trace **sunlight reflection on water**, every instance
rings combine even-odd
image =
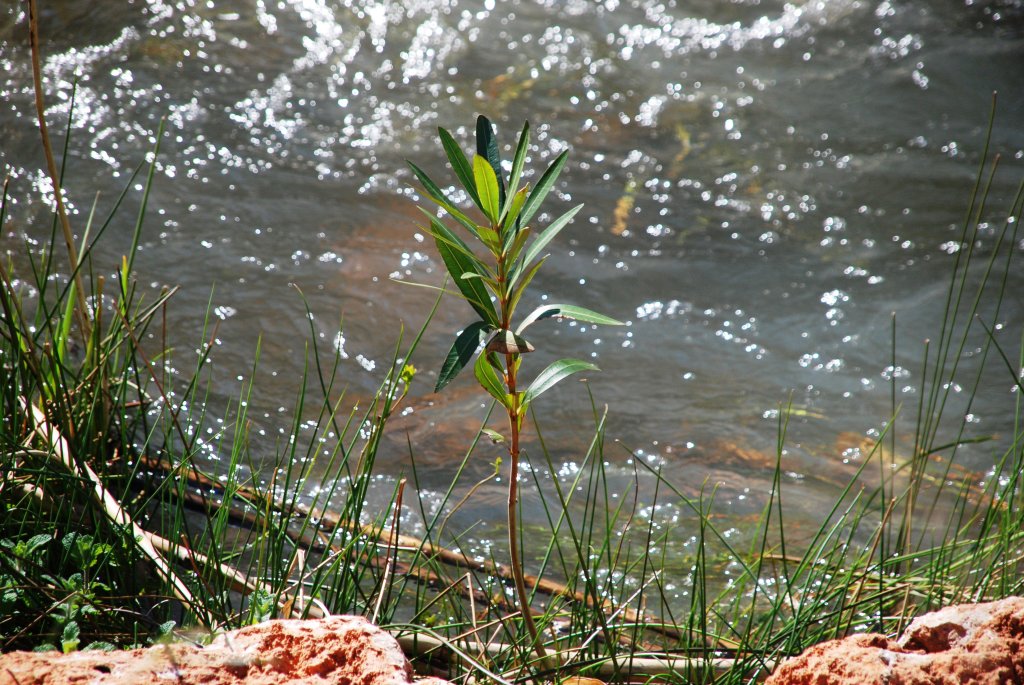
[[[538,331],[538,366],[552,353],[596,360],[604,371],[590,379],[598,403],[610,403],[609,436],[675,468],[691,493],[710,477],[724,484],[721,501],[739,515],[764,500],[779,404],[795,404],[786,469],[810,519],[857,452],[842,435],[871,439],[891,412],[891,380],[901,401],[916,402],[923,338],[934,335],[981,142],[990,91],[1004,94],[993,146],[1003,153],[1007,181],[997,186],[991,206],[1000,208],[1024,159],[1021,3],[949,4],[879,0],[738,3],[593,0],[260,1],[95,3],[79,0],[47,8],[43,16],[50,125],[64,126],[77,76],[68,198],[79,231],[98,187],[103,212],[152,145],[161,118],[166,125],[139,263],[140,277],[153,288],[181,283],[175,332],[184,351],[195,347],[208,300],[220,325],[214,361],[214,402],[229,403],[250,371],[255,338],[265,335],[252,420],[268,451],[285,436],[309,332],[339,351],[350,394],[363,402],[376,386],[401,322],[415,329],[431,299],[390,279],[438,282],[442,266],[418,233],[405,157],[441,171],[434,127],[447,126],[467,147],[474,115],[486,112],[507,144],[525,117],[534,124],[531,174],[566,147],[573,153],[542,222],[570,201],[587,205],[556,245],[531,304],[557,297],[630,320],[623,330],[564,325]],[[0,156],[12,175],[12,208],[25,218],[4,227],[3,246],[15,254],[25,242],[37,246],[49,218],[25,206],[54,192],[36,156],[22,5],[0,9],[0,123],[5,137]],[[424,492],[440,493],[485,411],[468,378],[438,398],[426,371],[381,458],[383,494],[408,465],[406,430],[425,468]],[[550,478],[577,463],[588,442],[589,407],[583,389],[569,384],[539,408],[539,422],[561,465]],[[468,312],[454,301],[443,306],[415,362],[432,374]],[[986,393],[970,407],[972,431],[1004,432],[1009,378],[985,375]],[[1000,336],[1012,347],[1021,329],[1020,297],[1005,302]],[[97,265],[114,270],[123,247],[115,241],[97,249]],[[475,502],[462,521],[469,526],[495,506],[497,495]],[[974,447],[963,454],[969,467],[983,473],[990,451]],[[995,216],[978,237],[980,252],[991,251],[999,224]],[[610,445],[607,457],[629,480],[628,451]],[[889,344],[893,311],[900,339],[895,374]],[[501,449],[494,447],[469,474],[480,479]],[[113,224],[112,233],[128,235],[131,211]],[[301,289],[314,313],[307,318],[293,285]],[[1017,270],[1007,292],[1024,292]],[[967,411],[957,391],[952,411]]]

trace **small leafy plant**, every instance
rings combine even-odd
[[[520,134],[506,185],[493,125],[482,115],[476,122],[476,153],[470,162],[449,132],[439,127],[440,142],[463,189],[484,218],[480,223],[472,219],[416,164],[407,162],[427,195],[486,250],[486,262],[460,237],[430,211],[420,207],[430,222],[423,228],[432,236],[459,297],[467,301],[479,317],[458,334],[440,370],[435,391],[441,391],[476,356],[473,370],[479,385],[505,409],[508,418],[510,471],[507,515],[511,566],[521,614],[540,658],[547,657],[530,613],[517,536],[517,482],[520,453],[520,436],[529,407],[539,396],[573,373],[598,370],[592,363],[575,359],[561,359],[547,366],[523,389],[519,377],[522,356],[536,349],[524,336],[531,325],[548,318],[566,318],[605,325],[621,325],[620,321],[584,308],[560,303],[539,306],[514,326],[516,310],[526,289],[547,258],[543,251],[583,206],[575,206],[538,232],[529,223],[554,185],[565,164],[569,151],[561,152],[532,188],[521,181],[531,134],[528,121]]]

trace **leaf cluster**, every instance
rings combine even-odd
[[[534,345],[524,337],[528,328],[541,320],[555,317],[616,326],[622,322],[582,307],[555,303],[538,307],[513,327],[516,310],[527,288],[548,257],[543,251],[583,207],[574,206],[541,230],[536,230],[530,223],[555,184],[565,164],[569,151],[562,151],[530,187],[523,175],[530,139],[530,123],[525,123],[519,136],[509,174],[505,176],[493,126],[485,116],[479,116],[476,125],[476,151],[470,161],[448,130],[439,127],[440,142],[460,185],[482,217],[476,221],[415,163],[407,162],[427,197],[439,206],[476,243],[485,250],[486,261],[461,236],[430,211],[420,208],[428,220],[423,229],[431,235],[458,296],[468,302],[478,316],[458,334],[440,370],[435,390],[440,392],[477,355],[473,373],[482,388],[521,420],[531,402],[566,377],[578,372],[597,369],[591,362],[563,358],[544,369],[524,391],[516,391],[514,378],[523,354],[534,351]]]

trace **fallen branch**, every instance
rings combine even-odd
[[[236,486],[235,491],[238,496],[258,503],[260,509],[273,509],[287,516],[314,518],[320,522],[319,527],[334,528],[343,527],[352,532],[378,539],[387,546],[417,551],[420,555],[452,567],[475,571],[508,581],[512,580],[511,568],[491,562],[474,560],[462,553],[434,545],[422,539],[407,535],[395,535],[379,526],[361,525],[342,522],[339,517],[321,509],[313,509],[298,503],[285,507],[274,501],[270,497],[245,486]],[[675,626],[627,607],[617,607],[608,600],[599,603],[604,610],[620,611],[620,617],[629,622],[643,624],[645,629],[677,641],[682,638],[681,633]],[[526,573],[526,580],[533,590],[542,594],[560,597],[592,608],[597,605],[594,598],[580,591],[572,590],[562,583]],[[237,523],[252,526],[259,522],[260,516],[252,511],[241,510],[229,503],[219,504],[199,495],[185,493],[188,504],[207,510],[214,510],[227,506],[231,517]],[[223,492],[223,485],[192,466],[185,475],[189,485],[196,488],[210,488]],[[444,584],[444,580],[429,570],[400,563],[395,568],[397,572],[412,576],[423,582]],[[289,531],[294,543],[314,549],[323,544],[316,539],[321,530],[311,530],[300,536]],[[141,457],[141,462],[150,468],[171,472],[179,469],[163,460],[150,457]],[[473,595],[480,601],[494,603],[494,599],[483,593]],[[467,589],[455,590],[465,596]]]
[[[609,659],[588,661],[576,650],[569,649],[552,652],[549,657],[559,666],[573,665],[581,669],[585,667],[588,673],[603,678],[630,676],[647,678],[710,669],[719,674],[725,673],[735,667],[737,660],[729,658],[707,658],[677,655],[661,652],[639,652],[623,656],[614,662]],[[436,663],[479,667],[477,660],[468,658],[467,654],[481,654],[495,659],[510,649],[508,645],[497,643],[485,643],[473,640],[447,640],[418,628],[411,631],[397,632],[396,638],[407,655],[421,659],[429,659]],[[762,661],[765,670],[774,670],[775,661]]]
[[[229,585],[232,590],[248,595],[258,589],[270,591],[263,583],[252,581],[238,569],[228,565],[214,562],[206,556],[140,527],[124,509],[120,502],[105,488],[101,479],[88,464],[76,463],[66,440],[37,406],[31,404],[31,413],[34,423],[33,430],[49,448],[45,455],[60,463],[76,477],[91,483],[93,498],[111,521],[130,530],[140,550],[153,564],[162,580],[170,585],[175,596],[196,612],[208,627],[215,628],[216,622],[213,616],[194,600],[192,592],[170,565],[165,555],[173,556],[177,561],[213,569],[229,581]],[[306,606],[304,598],[300,598],[301,606],[295,608],[313,617],[322,617],[328,614],[313,602]]]
[[[52,424],[43,411],[33,404],[28,404],[33,420],[33,431],[49,448],[48,455],[60,463],[74,475],[92,484],[92,495],[111,521],[130,530],[140,549],[150,560],[163,580],[171,585],[174,594],[188,606],[196,606],[190,589],[172,569],[153,543],[153,535],[144,530],[125,512],[120,503],[107,491],[98,475],[86,464],[77,464],[65,439]],[[210,615],[203,617],[210,624]]]

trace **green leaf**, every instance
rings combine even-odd
[[[527,327],[540,320],[553,317],[566,318],[604,325],[624,325],[623,322],[579,306],[559,304],[541,305],[527,316],[516,330],[516,334],[521,334]]]
[[[29,556],[50,542],[54,538],[49,534],[37,534],[24,543],[19,543],[18,552],[22,552],[18,556]],[[20,548],[22,544],[24,544],[24,549]]]
[[[487,342],[486,347],[487,352],[495,352],[499,354],[524,354],[534,351],[534,346],[522,337],[506,329],[494,331]]]
[[[492,292],[497,293],[498,291],[499,285],[497,281],[481,274],[472,272],[467,272],[462,274],[461,278],[465,280],[472,279],[479,279],[489,286]]]
[[[494,172],[487,160],[479,155],[474,155],[473,170],[483,212],[493,224],[497,223],[499,216],[499,203],[498,182]]]
[[[503,435],[492,429],[488,428],[484,428],[480,430],[491,439],[492,443],[497,444],[504,443],[505,439]],[[496,467],[495,471],[498,472],[499,468]]]
[[[485,352],[479,355],[474,365],[474,374],[480,384],[487,392],[504,406],[509,408],[509,402],[504,385],[497,375],[494,368],[488,360],[489,353]]]
[[[435,239],[435,243],[449,273],[452,277],[458,289],[483,320],[497,327],[499,322],[498,317],[485,286],[481,279],[472,278],[468,279],[461,278],[466,273],[479,273],[474,263],[463,254],[457,251],[442,240]]]
[[[447,226],[430,213],[425,210],[421,207],[417,207],[430,220],[430,227],[421,227],[425,230],[437,241],[442,241],[461,254],[475,265],[475,271],[486,271],[490,274],[491,273],[464,241],[449,230]]]
[[[478,231],[481,242],[495,255],[500,253],[502,242],[497,231],[485,226],[478,226]]]
[[[515,289],[509,301],[508,310],[510,313],[514,313],[523,294],[528,286],[547,258],[546,256],[534,264],[534,265],[526,274],[522,281]],[[510,288],[516,284],[510,282]]]
[[[420,168],[410,161],[406,160],[411,169],[430,199],[436,203],[469,231],[474,237],[479,237],[478,234],[476,224],[469,219],[464,213],[457,209],[447,196],[444,193]]]
[[[505,205],[505,190],[502,176],[500,155],[492,124],[484,115],[478,116],[476,129],[477,153],[488,161],[496,177],[499,191],[499,209]],[[497,211],[495,217],[499,216]]]
[[[476,321],[465,328],[456,338],[441,368],[435,388],[435,392],[439,392],[458,375],[475,353],[481,342],[481,338],[491,329],[490,325],[482,321]]]
[[[80,629],[76,621],[69,621],[64,627],[62,632],[61,643],[62,650],[65,654],[76,650],[80,641]]]
[[[510,236],[518,231],[512,230],[525,202],[527,198],[528,188],[524,187],[518,191],[513,196],[512,201],[505,206],[505,211],[500,220],[502,231],[505,236],[506,243],[510,240]]]
[[[443,148],[454,171],[465,189],[475,204],[483,211],[477,191],[472,168],[458,144],[447,130],[439,127],[438,129]]]
[[[520,215],[519,221],[521,225],[526,225],[537,210],[553,186],[565,163],[568,155],[567,149],[560,154],[544,173],[531,193]]]
[[[95,641],[90,643],[81,650],[84,651],[93,651],[112,652],[117,651],[118,648],[112,643],[104,641]]]
[[[563,359],[552,363],[538,375],[526,390],[521,403],[521,411],[525,412],[529,404],[540,395],[568,376],[582,371],[599,370],[595,365],[581,360],[571,359]]]
[[[557,219],[538,235],[525,252],[522,260],[516,267],[510,277],[510,281],[514,282],[520,274],[557,235],[582,208],[584,204],[579,204],[568,211]]]
[[[518,141],[516,150],[514,154],[509,186],[509,193],[515,195],[517,192],[525,160],[526,153],[528,149],[530,137],[530,130],[529,121],[525,122]]]
[[[506,263],[515,263],[516,259],[521,252],[526,242],[532,233],[530,227],[524,227],[516,233],[511,231],[506,234],[506,243],[509,247],[506,247],[505,256]],[[514,237],[510,240],[507,239],[514,234]]]

